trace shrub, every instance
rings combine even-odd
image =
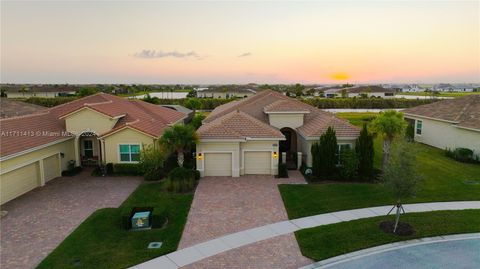
[[[139,167],[140,171],[144,174],[144,179],[148,181],[160,180],[165,176],[163,168],[164,164],[165,157],[165,153],[159,145],[150,145],[143,148],[140,154],[140,158]]]
[[[454,152],[455,158],[457,160],[463,162],[470,162],[474,161],[473,155],[473,151],[469,149],[465,148],[456,148]]]
[[[195,174],[194,170],[189,169],[182,167],[177,167],[170,172],[168,176],[168,181],[167,188],[169,191],[176,192],[188,192],[193,190],[194,189],[195,181]]]
[[[288,178],[288,172],[287,167],[285,163],[280,163],[278,166],[278,177],[281,178]]]
[[[113,175],[114,172],[113,163],[107,163],[106,166],[106,174],[109,175]]]
[[[178,167],[177,157],[175,153],[170,155],[166,158],[166,159],[164,163],[164,169],[165,173],[169,174],[172,170]]]
[[[62,176],[74,176],[81,172],[83,167],[79,166],[74,167],[76,166],[73,167],[68,170],[64,171],[62,171]]]
[[[358,158],[358,174],[361,178],[366,180],[369,179],[373,179],[374,172],[374,148],[373,135],[369,134],[366,123],[364,124],[359,136],[357,139],[355,148]]]
[[[335,131],[332,127],[329,127],[325,133],[321,135],[319,143],[315,143],[312,147],[313,165],[313,170],[314,176],[318,179],[325,178],[334,174],[336,169],[336,164],[337,156],[336,158],[337,148],[337,143]]]
[[[343,149],[340,154],[341,161],[341,165],[340,174],[343,179],[352,179],[356,178],[358,169],[359,167],[359,160],[355,151],[351,149]]]
[[[191,122],[189,123],[195,128],[193,129],[197,129],[202,125],[202,121],[207,117],[203,114],[196,114],[193,118]]]
[[[139,165],[135,163],[118,163],[113,165],[113,169],[115,174],[126,175],[141,175],[141,170],[139,169]]]
[[[96,166],[93,171],[92,170],[91,176],[95,176],[96,177],[101,176],[103,175],[102,171],[102,167],[100,166]]]
[[[405,139],[409,142],[413,142],[414,140],[414,125],[412,124],[408,124],[405,132]]]

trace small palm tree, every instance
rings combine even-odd
[[[388,162],[390,153],[390,147],[392,142],[395,137],[403,132],[407,124],[404,120],[403,113],[392,110],[387,110],[389,111],[381,112],[380,115],[376,119],[372,121],[371,126],[374,132],[383,136],[383,155],[382,168],[385,172]]]
[[[183,168],[184,158],[184,152],[194,146],[198,140],[198,137],[195,130],[192,126],[178,124],[170,128],[165,131],[160,139],[160,143],[167,149],[171,151],[175,151],[178,155],[178,159],[177,161],[179,166]]]

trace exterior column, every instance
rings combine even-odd
[[[282,162],[282,163],[286,163],[286,152],[281,152]]]
[[[297,152],[297,170],[300,170],[300,168],[302,164],[302,152]]]
[[[40,181],[40,185],[43,186],[45,185],[45,181],[44,168],[44,161],[42,158],[40,161],[39,159]]]
[[[80,158],[79,141],[79,136],[76,136],[75,139],[74,151],[75,155],[75,165],[76,167],[81,165],[80,162]]]

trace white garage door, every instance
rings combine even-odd
[[[244,157],[244,166],[245,174],[271,174],[271,152],[252,152],[246,151]]]
[[[231,153],[204,153],[204,176],[232,176],[232,157]]]
[[[44,167],[44,174],[45,182],[47,182],[52,179],[60,176],[61,174],[59,166],[59,157],[57,154],[52,156],[45,159],[44,159],[43,163]]]
[[[7,173],[0,176],[1,183],[0,190],[1,200],[1,204],[2,204],[19,196],[39,186],[40,186],[39,169],[39,165],[37,161],[35,163],[28,165]]]

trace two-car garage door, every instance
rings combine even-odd
[[[232,176],[232,153],[204,153],[204,176]],[[270,151],[244,151],[244,171],[246,175],[251,174],[258,174],[271,175],[271,164],[272,160]]]
[[[41,181],[40,172],[44,174],[45,183],[52,179],[60,176],[60,166],[58,154],[56,154],[47,158],[43,159],[43,171],[40,171],[40,161],[36,161],[30,164],[18,168],[14,170],[1,175],[0,178],[0,205],[15,198],[37,187],[41,186]]]

